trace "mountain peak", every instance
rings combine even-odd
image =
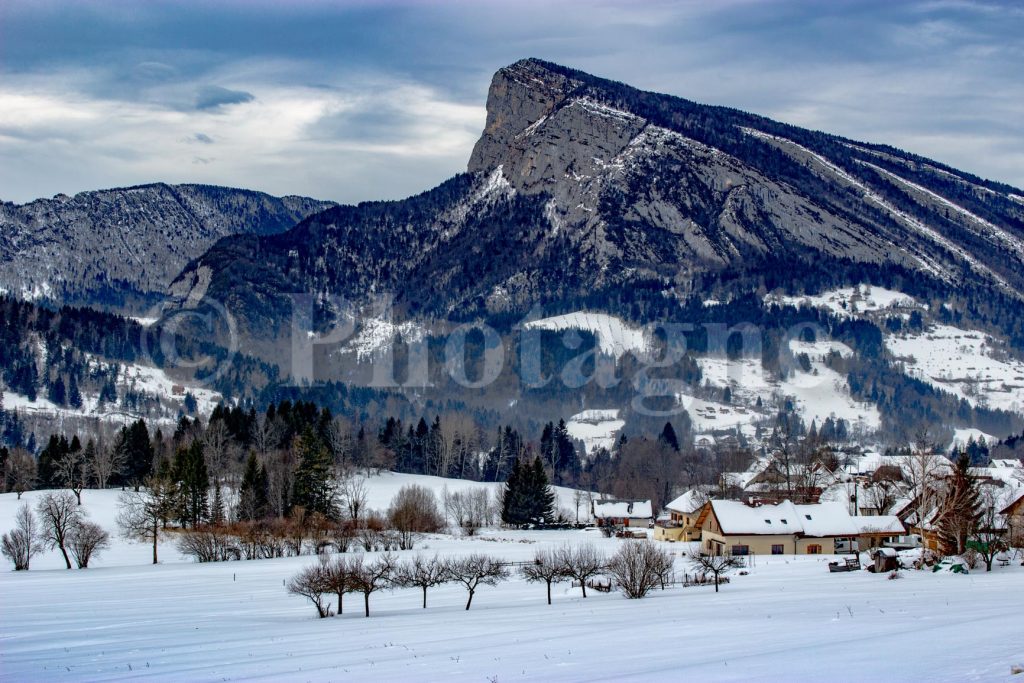
[[[487,118],[484,132],[475,146],[468,165],[469,172],[490,170],[501,163],[505,153],[515,138],[549,114],[575,89],[579,87],[580,82],[569,75],[571,71],[557,65],[534,58],[529,58],[516,62],[497,71],[492,79],[487,98]]]

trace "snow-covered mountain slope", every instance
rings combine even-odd
[[[631,326],[617,317],[602,313],[581,311],[527,322],[523,326],[528,329],[538,329],[554,331],[575,330],[589,332],[596,337],[600,351],[617,359],[628,352],[638,356],[646,353],[650,347],[650,340],[642,329]]]
[[[1024,361],[1012,355],[988,334],[941,324],[934,324],[917,333],[890,334],[885,337],[886,347],[904,366],[907,373],[968,401],[972,405],[978,405],[1024,414]]]
[[[767,296],[765,302],[822,308],[840,317],[866,319],[877,323],[883,331],[885,347],[907,374],[966,401],[972,405],[1024,414],[1024,360],[1005,343],[982,331],[935,321],[935,314],[927,305],[904,293],[877,287],[858,285],[807,296]],[[895,318],[907,322],[915,312],[922,319],[918,327],[904,325],[894,332],[885,325],[886,319]]]
[[[566,422],[566,428],[571,437],[583,442],[588,456],[601,447],[611,451],[615,443],[616,435],[625,426],[625,421],[619,418],[620,410],[616,409],[589,409],[574,415]]]

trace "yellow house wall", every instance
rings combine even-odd
[[[809,545],[821,545],[821,554],[835,554],[834,538],[795,538],[791,535],[724,535],[705,528],[701,534],[702,550],[708,552],[714,549],[713,540],[723,544],[723,551],[728,553],[734,545],[748,545],[750,554],[763,555],[772,555],[772,545],[780,544],[783,546],[783,554],[807,554]]]

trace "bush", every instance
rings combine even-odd
[[[426,533],[434,533],[441,530],[444,524],[435,496],[431,490],[419,485],[411,484],[402,487],[391,502],[387,515],[389,525],[398,535],[398,548],[402,550],[411,550],[419,534]]]
[[[28,570],[32,556],[42,551],[45,547],[42,539],[40,530],[33,513],[26,503],[21,506],[16,515],[16,528],[9,533],[3,534],[0,546],[0,552],[15,564],[15,571]]]
[[[663,589],[673,565],[673,559],[669,553],[659,548],[652,541],[627,540],[613,556],[608,563],[608,572],[614,579],[619,590],[631,599],[642,599],[650,590],[660,585]]]
[[[110,547],[109,534],[98,525],[92,522],[82,521],[72,530],[69,540],[69,549],[76,562],[78,568],[87,568],[90,560],[93,556]]]
[[[238,560],[243,556],[235,538],[218,527],[208,526],[183,532],[177,544],[178,549],[182,554],[193,557],[196,561],[202,563],[234,560]]]

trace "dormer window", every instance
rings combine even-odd
[[[812,520],[812,518],[810,514],[806,514],[805,517],[808,520]]]
[[[771,524],[771,520],[769,519],[764,519],[765,523],[770,525]]]
[[[784,518],[780,521],[784,524],[788,524],[787,520]]]

